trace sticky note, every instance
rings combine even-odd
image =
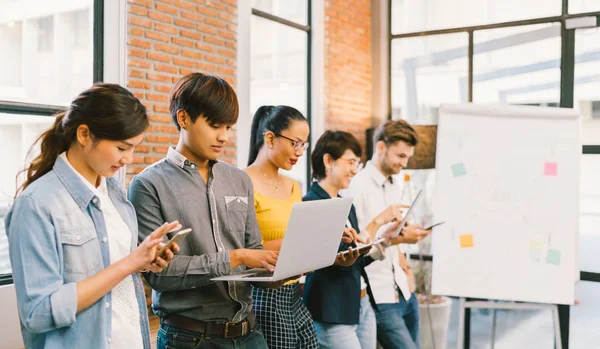
[[[543,251],[542,250],[534,249],[530,249],[530,256],[533,260],[537,262],[541,262],[542,260]]]
[[[471,234],[463,234],[465,235],[460,235],[460,244],[461,248],[466,248],[473,247],[474,245],[473,239],[473,235]]]
[[[546,162],[544,166],[544,175],[549,176],[557,176],[557,163],[551,162]]]
[[[454,176],[457,177],[465,176],[466,174],[466,169],[464,164],[462,163],[458,163],[451,166],[452,170]]]
[[[544,248],[544,243],[540,241],[535,240],[531,240],[530,243],[530,249],[536,249],[543,250]]]
[[[557,250],[551,249],[549,249],[546,258],[546,263],[550,264],[559,265],[560,263],[561,256],[561,252]]]
[[[539,241],[532,240],[531,242],[530,240],[530,257],[534,260],[540,262],[542,259],[544,247],[544,243]]]

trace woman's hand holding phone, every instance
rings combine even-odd
[[[136,270],[144,272],[149,272],[158,273],[168,266],[174,256],[179,250],[179,247],[173,240],[166,244],[162,243],[163,240],[167,233],[181,228],[181,224],[176,221],[171,223],[165,223],[148,236],[129,256],[136,261],[138,266]],[[162,250],[162,258],[159,254],[159,250]],[[142,261],[146,262],[140,266],[137,263],[142,263]]]

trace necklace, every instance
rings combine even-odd
[[[265,177],[274,188],[276,190],[280,189],[279,188],[279,179],[277,176],[277,181],[275,182],[268,176],[267,175],[267,174],[263,172],[264,177]]]

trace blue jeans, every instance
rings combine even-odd
[[[376,322],[375,313],[369,301],[369,297],[367,296],[361,299],[359,325],[332,324],[317,322],[315,320],[315,326],[319,343],[321,349],[376,349],[376,333],[377,327]]]
[[[216,336],[210,336],[210,338],[205,338],[199,333],[185,330],[169,326],[165,324],[161,324],[157,337],[157,349],[256,349],[269,349],[262,333],[258,328],[242,337],[227,339]]]
[[[398,303],[386,304],[378,304],[379,311],[376,315],[377,327],[377,339],[380,345],[385,349],[418,349],[420,345],[419,340],[419,308],[417,299],[415,294],[412,294],[410,299],[407,302],[402,295]]]

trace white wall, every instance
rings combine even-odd
[[[0,316],[0,338],[2,338],[2,348],[6,349],[23,348],[23,342],[21,337],[20,324],[19,318],[16,305],[16,294],[13,285],[9,285],[5,286],[0,286],[0,309],[2,309],[2,316]]]

